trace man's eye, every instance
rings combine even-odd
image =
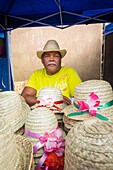
[[[45,54],[47,55],[44,55],[45,58],[49,57],[49,55]]]
[[[56,58],[60,57],[59,54],[56,54],[55,56]]]

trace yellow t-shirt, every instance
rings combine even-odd
[[[34,71],[32,75],[30,77],[27,84],[26,85],[26,86],[31,87],[37,90],[37,94],[38,96],[38,91],[42,88],[48,86],[55,87],[61,90],[63,95],[69,97],[73,97],[74,95],[74,90],[77,85],[81,83],[81,80],[79,76],[76,71],[72,68],[69,68],[64,66],[62,67],[61,67],[60,71],[57,73],[53,75],[48,75],[46,72],[45,68],[38,70]]]

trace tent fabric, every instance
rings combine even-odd
[[[45,26],[54,26],[62,29],[76,24],[83,24],[98,23],[113,22],[113,0],[80,0],[29,0],[3,0],[1,1],[0,2],[0,26],[1,30],[11,30],[20,27],[24,27]]]
[[[0,88],[2,91],[6,91],[13,90],[14,86],[13,88],[14,84],[13,86],[13,80],[10,64],[8,62],[7,58],[6,57],[4,58],[0,58]],[[10,72],[10,76],[9,78],[9,74]],[[10,66],[10,71],[9,69]]]
[[[105,35],[109,35],[109,34],[113,33],[113,24],[109,23],[111,24],[106,25],[105,28]]]
[[[11,50],[10,45],[11,45],[9,36],[9,32],[7,30],[7,33],[3,34],[5,33],[0,33],[0,38],[4,39],[4,43],[6,54],[7,55],[0,56],[0,89],[3,91],[7,91],[12,90],[14,89],[14,85],[12,68],[11,53],[10,48]]]

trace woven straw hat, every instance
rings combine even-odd
[[[31,142],[27,139],[19,135],[15,135],[10,124],[9,123],[8,119],[6,119],[1,113],[0,115],[0,169],[3,170],[30,170],[32,165],[33,157],[33,149]]]
[[[57,41],[53,40],[48,40],[45,45],[43,49],[44,50],[38,51],[37,50],[37,54],[38,58],[42,59],[41,58],[44,52],[47,52],[51,51],[60,52],[61,54],[62,59],[63,58],[67,52],[65,49],[60,49],[59,45],[58,45]]]
[[[47,107],[55,113],[58,113],[59,112],[66,106],[63,102],[63,96],[61,90],[55,87],[53,87],[47,86],[43,88],[39,90],[39,91],[37,99],[39,102],[38,106],[42,105],[41,104],[41,102],[43,106],[43,101],[45,101],[44,104],[45,102],[45,107]]]
[[[65,125],[68,130],[70,129],[76,124],[82,121],[78,120],[70,119],[68,117],[64,115],[63,117],[63,121]],[[75,122],[76,122],[76,123],[75,124]]]
[[[44,107],[40,107],[30,111],[26,119],[25,125],[25,129],[27,129],[31,131],[39,134],[43,134],[47,131],[48,132],[54,128],[56,128],[58,125],[57,120],[53,112],[52,112],[48,109]]]
[[[8,119],[12,126],[13,131],[15,132],[21,128],[24,124],[28,113],[30,111],[30,107],[27,105],[25,101],[21,100],[20,96],[14,91],[9,91],[5,92],[1,92],[0,95],[0,113],[4,114],[4,116]]]
[[[25,129],[30,130],[28,131],[35,132],[37,134],[43,135],[46,132],[50,132],[52,129],[57,128],[58,124],[56,117],[53,112],[48,109],[49,108],[43,107],[39,107],[41,108],[37,108],[29,112],[29,113],[26,120],[25,125]],[[25,136],[32,142],[33,146],[39,141],[38,139],[31,137],[25,134],[23,135]],[[42,148],[36,153],[35,157],[40,156],[42,156],[44,152],[43,148]]]
[[[100,100],[100,104],[105,104],[105,103],[110,101],[113,100],[113,93],[111,85],[106,81],[102,80],[88,80],[90,81],[86,81],[80,84],[75,88],[74,95],[74,102],[76,103],[81,100],[86,101],[91,93],[94,92],[97,96],[98,94],[98,96]],[[111,119],[113,119],[113,106],[107,108],[102,110],[98,110],[98,113]],[[75,111],[79,110],[73,106],[75,105],[71,105],[66,107],[63,109],[63,111],[66,117],[69,113],[77,112]],[[93,117],[88,114],[86,114],[82,115],[69,117],[69,119],[72,119],[82,121],[89,118],[91,118]]]
[[[86,121],[80,123],[76,126],[73,127],[68,133],[66,138],[66,142],[65,147],[66,145],[65,152],[65,170],[84,170],[82,169],[89,170],[112,170],[113,168],[113,123],[100,121],[95,119],[91,120],[84,120]]]
[[[23,135],[24,133],[25,127],[25,123],[20,129],[15,132],[15,134],[19,135]]]

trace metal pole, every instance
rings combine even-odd
[[[10,35],[10,31],[6,31],[5,34],[5,38],[6,42],[5,40],[6,44],[6,55],[8,63],[8,67],[7,65],[8,69],[8,81],[9,91],[13,90],[14,88],[14,78],[13,77],[15,76],[13,76],[12,61],[11,45]]]

